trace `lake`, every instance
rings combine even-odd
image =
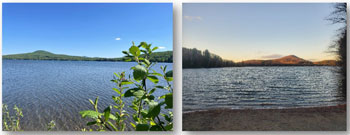
[[[330,106],[345,103],[345,100],[338,88],[341,84],[338,79],[340,74],[336,72],[339,67],[319,66],[313,66],[293,67],[287,66],[289,67],[234,67],[224,68],[192,69],[183,69],[182,73],[183,75],[183,111],[191,111],[204,110],[218,108],[244,109],[281,108],[309,107],[324,106]]]
[[[89,103],[88,98],[93,100],[99,95],[99,108],[101,111],[109,105],[114,105],[111,95],[118,95],[112,89],[116,85],[110,81],[115,73],[126,71],[126,75],[132,74],[130,67],[135,66],[136,62],[108,62],[86,61],[53,61],[19,60],[3,60],[2,83],[2,103],[8,105],[10,110],[16,105],[23,109],[24,116],[21,120],[21,126],[23,130],[47,130],[46,125],[53,119],[56,123],[56,130],[79,130],[92,127],[85,126],[87,122],[92,120],[87,118],[83,119],[79,113],[81,111],[90,109],[93,110],[93,106]],[[168,70],[172,70],[172,63],[158,63],[152,68],[161,73],[160,66],[168,65]],[[158,96],[166,93],[166,90],[158,90],[153,94]],[[166,85],[165,81],[161,79],[159,84]],[[133,98],[127,98],[129,104]],[[126,106],[125,109],[130,112],[130,108]],[[150,81],[147,86],[153,85]],[[127,124],[127,125],[130,130],[130,124]]]

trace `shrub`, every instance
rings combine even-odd
[[[173,103],[173,95],[172,97],[173,89],[171,83],[173,79],[172,69],[168,71],[166,66],[161,66],[162,73],[157,73],[152,67],[157,63],[150,62],[149,59],[152,55],[152,54],[158,47],[151,48],[151,44],[147,44],[146,42],[142,42],[137,46],[133,43],[133,44],[128,51],[122,51],[125,55],[126,61],[135,61],[138,63],[130,69],[133,70],[132,77],[126,77],[125,72],[115,73],[114,79],[110,81],[115,83],[117,87],[112,89],[116,92],[116,96],[111,96],[116,105],[106,107],[103,112],[98,112],[98,97],[93,101],[89,99],[90,103],[94,106],[94,110],[89,110],[81,111],[80,113],[83,118],[87,117],[93,119],[93,121],[87,123],[88,126],[97,125],[99,131],[124,131],[126,124],[125,120],[131,117],[135,122],[128,123],[137,131],[171,131],[173,128],[173,115],[171,111],[166,114],[161,113],[163,109],[172,109]],[[133,98],[132,105],[128,106],[135,111],[131,114],[127,114],[124,109],[125,105],[125,98],[129,98],[127,97]],[[164,95],[157,97],[152,94],[157,90],[164,90],[168,91]],[[166,81],[168,85],[158,85],[160,78]],[[147,86],[147,81],[154,83],[154,87]],[[112,113],[112,109],[116,109],[115,113]],[[125,86],[134,86],[130,88]],[[163,116],[163,119],[159,118]]]

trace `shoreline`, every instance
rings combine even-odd
[[[1,59],[4,60],[24,60],[28,61],[26,60],[31,61],[77,61],[82,62],[82,61],[86,62],[84,61],[91,62],[126,62],[127,64],[127,61],[122,61],[123,60],[119,61],[105,60],[63,60],[47,59],[40,59],[42,60],[36,59]],[[152,62],[161,63],[169,63],[173,64],[173,62],[160,62],[154,61]],[[128,61],[129,62],[133,62],[137,63],[134,61]]]
[[[274,109],[232,109],[222,108],[188,112],[183,113],[183,131],[346,131],[346,104],[342,104],[335,106],[318,107],[298,108]]]

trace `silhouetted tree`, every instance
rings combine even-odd
[[[347,3],[336,3],[334,6],[334,11],[325,19],[332,22],[332,24],[339,24],[343,26],[339,29],[338,30],[337,36],[333,43],[333,44],[330,45],[329,50],[330,52],[335,54],[337,57],[339,67],[341,65],[340,72],[342,75],[341,79],[342,83],[342,87],[339,88],[342,90],[344,96],[346,97],[346,65],[347,67],[346,58],[346,50],[347,46],[346,42],[347,32],[347,13],[346,9],[347,7]]]

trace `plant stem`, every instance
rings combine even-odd
[[[142,99],[140,99],[140,101],[138,111],[138,118],[140,118],[141,111],[142,107]],[[147,92],[146,83],[146,79],[143,79],[142,82],[143,87],[146,92]]]
[[[159,117],[157,115],[156,117],[157,119],[160,127],[164,130],[162,131],[166,131],[167,130],[163,127]]]

